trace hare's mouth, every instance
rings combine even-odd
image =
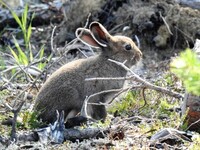
[[[136,62],[140,61],[141,57],[142,57],[142,53],[141,52],[137,52],[137,54],[136,52],[134,56],[133,54],[133,58],[132,56],[131,61],[135,61]]]

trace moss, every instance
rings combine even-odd
[[[128,92],[126,96],[119,102],[114,103],[114,104],[110,109],[109,107],[108,112],[112,113],[116,113],[121,115],[125,115],[129,113],[129,111],[135,109],[133,108],[138,108],[143,105],[144,105],[144,102],[143,101],[139,101],[137,98],[139,94],[139,93],[135,91],[131,91],[129,92]]]

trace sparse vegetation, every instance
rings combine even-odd
[[[21,127],[25,128],[26,129],[32,129],[39,128],[42,124],[42,122],[39,122],[37,119],[38,114],[35,112],[31,112],[27,110],[27,111],[20,112],[22,113],[19,115],[22,120],[23,121],[18,122],[18,126]]]
[[[30,46],[30,40],[32,32],[32,28],[31,24],[34,17],[34,12],[32,15],[30,21],[27,19],[29,18],[28,15],[28,5],[26,4],[24,8],[24,10],[21,17],[21,20],[18,16],[14,11],[10,10],[13,17],[20,27],[22,31],[24,37],[24,41],[26,49],[27,50],[29,50],[29,56],[31,62],[33,58],[33,57]],[[27,23],[29,22],[29,24]]]
[[[7,8],[8,7],[13,17],[20,28],[22,33],[25,47],[25,49],[23,45],[20,45],[18,41],[14,35],[13,36],[12,35],[14,46],[15,47],[8,45],[8,47],[14,59],[14,63],[10,70],[12,71],[12,75],[16,74],[16,70],[21,70],[22,73],[30,74],[29,75],[32,79],[31,73],[27,72],[24,72],[23,69],[26,70],[33,70],[35,69],[37,72],[41,70],[45,67],[46,63],[46,61],[44,60],[43,62],[42,60],[44,56],[44,51],[45,49],[44,44],[35,56],[33,56],[32,47],[31,41],[30,41],[32,33],[32,21],[35,15],[34,16],[34,12],[29,18],[29,13],[28,4],[25,5],[23,12],[20,18],[15,11],[11,10],[8,6],[4,4]],[[39,64],[34,69],[34,67],[30,66],[36,62],[34,61],[38,61],[39,62],[35,64]],[[4,67],[4,64],[2,58],[1,61],[1,67]],[[52,57],[50,55],[50,57],[46,59],[47,60],[48,60]],[[31,67],[33,68],[29,69]],[[18,71],[17,75],[19,73]],[[6,64],[5,67],[6,69]]]
[[[74,38],[74,32],[77,27],[83,27],[87,28],[91,21],[99,21],[114,35],[120,34],[131,37],[136,34],[140,43],[143,56],[142,68],[138,73],[140,77],[149,82],[156,85],[182,94],[186,91],[195,95],[200,96],[200,61],[192,50],[188,49],[184,51],[169,64],[171,57],[176,55],[187,46],[192,45],[194,40],[198,37],[199,25],[200,20],[199,16],[200,12],[187,7],[183,7],[175,2],[166,0],[162,1],[156,0],[144,1],[136,0],[102,1],[104,0],[92,1],[93,0],[81,1],[76,0],[65,3],[61,8],[54,7],[53,2],[48,4],[46,8],[44,1],[39,8],[32,3],[24,5],[19,12],[6,5],[1,0],[2,8],[6,7],[15,25],[10,27],[9,22],[4,22],[4,17],[0,16],[2,22],[7,24],[3,28],[0,22],[0,66],[0,122],[13,115],[5,105],[8,104],[15,109],[20,101],[26,101],[18,116],[17,125],[17,134],[39,128],[45,124],[37,120],[37,113],[30,110],[31,108],[39,89],[50,74],[61,65],[72,60],[82,58],[80,43],[68,46],[68,45]],[[102,129],[116,127],[117,133],[111,131],[107,133],[102,132],[102,138],[93,138],[70,141],[66,141],[62,144],[53,145],[49,143],[41,148],[55,149],[150,149],[150,137],[164,128],[173,128],[184,132],[188,127],[187,122],[184,122],[187,115],[181,116],[180,111],[181,100],[161,92],[146,88],[136,88],[129,91],[118,101],[114,101],[108,110],[109,114],[104,122],[98,121],[73,128],[76,130],[81,130],[89,128],[98,128]],[[157,141],[152,149],[188,149],[195,150],[200,149],[200,133],[192,132],[192,142],[182,139],[179,144],[174,140],[174,146],[167,143]],[[0,147],[3,145],[1,140],[5,137],[9,139],[11,134],[12,127],[0,124]],[[7,145],[11,146],[15,145],[19,149],[31,147],[39,149],[35,142],[21,144],[19,140]],[[53,26],[57,26],[54,34],[52,34]],[[87,47],[83,47],[83,52],[87,54]],[[32,73],[31,71],[38,71],[40,75]],[[10,42],[5,44],[3,37]],[[14,149],[9,147],[5,144],[6,148]],[[86,18],[91,11],[90,17]],[[138,85],[144,86],[140,82]],[[49,62],[46,70],[47,61]],[[32,4],[34,7],[28,7]],[[70,53],[66,53],[69,49]]]
[[[137,99],[138,95],[139,97],[139,93],[135,91],[129,91],[125,96],[123,99],[118,102],[114,103],[113,106],[110,107],[108,111],[113,114],[115,113],[119,115],[120,113],[120,116],[127,116],[130,110],[134,110],[135,107],[136,109],[142,106],[143,104],[144,106],[144,101],[138,100]]]

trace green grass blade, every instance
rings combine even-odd
[[[15,59],[15,61],[19,64],[21,64],[19,58],[13,49],[9,46],[7,47],[10,49],[11,53]]]
[[[40,50],[39,53],[39,57],[41,60],[44,55],[44,45],[43,45]],[[39,70],[40,69],[43,69],[46,64],[47,63],[42,63],[41,61],[38,65]]]
[[[53,55],[52,54],[48,56],[47,60],[50,61],[52,59]]]
[[[31,63],[33,60],[33,55],[32,50],[30,45],[29,48],[29,58]],[[30,44],[29,42],[28,44]]]
[[[27,21],[28,7],[28,5],[26,3],[22,16],[22,22],[24,29],[26,29]]]
[[[29,43],[32,32],[32,28],[31,23],[30,24],[27,31],[27,42]]]
[[[21,21],[17,15],[14,11],[10,10],[12,15],[17,23],[20,27],[21,28],[23,28],[22,22]]]
[[[27,48],[28,46],[27,47],[29,40],[28,42],[27,33],[27,18],[28,10],[28,6],[26,3],[22,16],[22,24],[23,28],[22,29],[24,36],[25,44]]]
[[[30,41],[30,39],[32,32],[32,24],[31,24],[33,19],[35,15],[33,12],[30,22],[27,33],[27,40]]]
[[[14,43],[18,51],[19,55],[19,59],[21,63],[21,64],[26,65],[28,65],[28,58],[24,52],[23,52],[18,43],[14,36],[13,35]]]
[[[39,58],[41,59],[44,55],[44,45],[43,45],[40,50],[40,53]]]

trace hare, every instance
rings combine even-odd
[[[122,77],[126,76],[127,72],[126,70],[114,63],[109,61],[108,59],[112,59],[123,63],[126,59],[126,65],[130,67],[136,64],[140,59],[142,55],[140,50],[130,38],[123,36],[114,36],[110,35],[106,29],[100,23],[96,22],[91,22],[89,29],[81,28],[76,29],[76,35],[79,40],[84,43],[92,47],[97,48],[101,48],[102,52],[98,55],[90,57],[86,59],[81,59],[70,62],[60,68],[56,71],[48,78],[46,82],[40,90],[36,98],[35,107],[34,105],[35,110],[40,112],[39,116],[43,121],[50,122],[56,120],[56,109],[60,112],[64,109],[65,118],[70,118],[75,116],[80,112],[85,98],[95,93],[106,90],[114,89],[118,89],[123,87],[124,81],[103,80],[91,81],[85,81],[86,78],[103,77]],[[88,115],[94,119],[99,120],[104,120],[106,117],[106,109],[104,105],[96,105],[88,104],[87,109]],[[114,93],[106,93],[108,94],[103,94],[93,97],[88,101],[91,103],[97,103],[101,102],[104,103],[108,101],[108,97]]]

